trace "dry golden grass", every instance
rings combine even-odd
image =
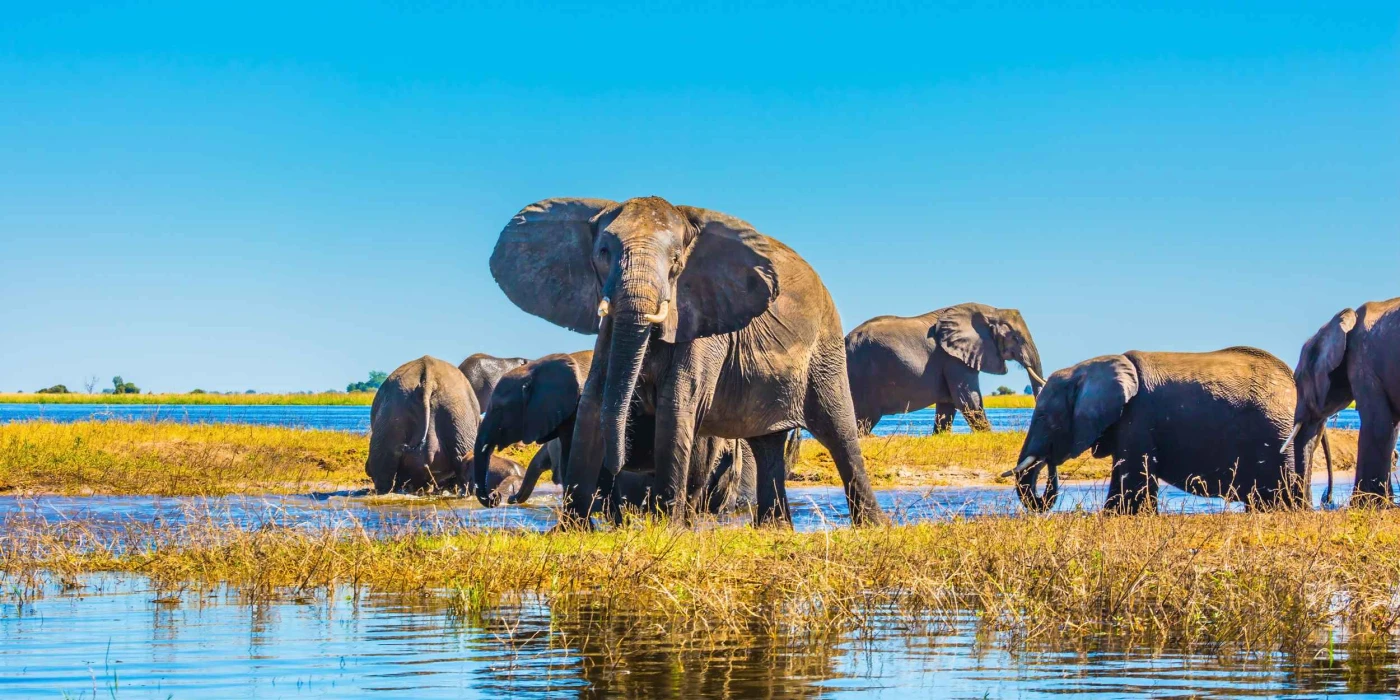
[[[224,495],[238,493],[290,493],[311,490],[363,488],[370,485],[362,472],[368,447],[368,437],[351,433],[229,424],[190,424],[142,421],[92,421],[62,424],[39,420],[0,425],[0,491],[75,494]],[[1023,433],[948,434],[929,436],[895,436],[862,438],[862,448],[873,485],[879,488],[1006,484],[998,475],[1015,463]],[[841,483],[829,454],[817,441],[804,439],[800,459],[793,469],[793,482],[834,485]],[[1099,479],[1108,477],[1109,460],[1083,456],[1065,464],[1060,471],[1063,479]],[[1340,469],[1351,469],[1355,462],[1356,432],[1332,431],[1332,438]],[[524,444],[501,452],[525,465],[538,447]]]
[[[346,585],[376,590],[448,596],[462,615],[530,598],[543,599],[558,615],[581,609],[647,614],[664,626],[690,635],[741,633],[757,625],[807,637],[849,632],[870,624],[873,610],[894,609],[911,622],[934,621],[972,610],[990,632],[1006,640],[1081,647],[1104,640],[1228,651],[1278,651],[1306,654],[1328,642],[1318,633],[1330,625],[1349,635],[1390,637],[1400,623],[1400,522],[1391,513],[1355,511],[1173,516],[1056,515],[1047,517],[998,517],[811,533],[740,527],[684,529],[641,523],[606,532],[549,534],[453,529],[375,536],[359,526],[319,530],[273,527],[248,531],[205,520],[184,528],[96,537],[78,522],[55,526],[12,520],[0,531],[0,565],[13,596],[44,575],[70,581],[78,573],[101,571],[139,572],[166,587],[228,583],[253,596],[294,594]]]

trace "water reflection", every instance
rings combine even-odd
[[[0,604],[0,697],[174,696],[179,698],[343,695],[374,691],[412,692],[415,697],[747,697],[792,698],[869,695],[989,698],[1081,694],[1104,698],[1153,697],[1262,697],[1392,693],[1400,682],[1400,661],[1393,646],[1344,645],[1330,658],[1292,659],[1275,654],[1226,660],[1182,651],[1105,648],[1074,652],[1030,648],[1011,652],[978,637],[975,617],[962,616],[932,624],[889,611],[876,612],[874,625],[860,637],[786,639],[761,628],[706,632],[675,628],[661,620],[587,607],[556,612],[538,601],[466,618],[454,615],[445,596],[355,595],[344,588],[297,599],[247,600],[230,591],[154,591],[144,579],[126,575],[84,576],[80,592],[65,594],[54,584],[36,601]]]

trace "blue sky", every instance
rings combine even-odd
[[[485,262],[499,230],[519,207],[547,196],[657,196],[739,215],[800,251],[826,279],[848,329],[874,314],[915,314],[964,300],[1022,309],[1050,369],[1123,349],[1202,350],[1251,343],[1294,363],[1301,342],[1341,307],[1400,295],[1400,4],[1278,1],[1253,3],[961,3],[934,9],[912,5],[608,5],[301,4],[245,2],[219,7],[186,3],[7,4],[0,40],[0,391],[121,375],[149,390],[290,390],[334,388],[426,353],[455,361],[475,351],[528,356],[591,346],[591,341],[518,311],[491,281]]]

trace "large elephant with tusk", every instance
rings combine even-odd
[[[951,429],[955,411],[961,411],[973,431],[989,430],[979,384],[979,373],[1006,374],[1008,360],[1024,366],[1035,394],[1043,385],[1041,359],[1026,323],[1018,310],[996,308],[981,304],[965,303],[912,317],[882,316],[870,319],[853,329],[845,338],[848,374],[857,418],[861,431],[867,434],[882,417],[936,405],[935,433]]]
[[[577,412],[565,485],[566,509],[576,522],[585,522],[595,500],[608,488],[629,454],[627,430],[635,401],[650,406],[654,415],[656,467],[652,506],[677,518],[686,517],[688,470],[696,437],[746,438],[757,462],[757,521],[791,522],[785,488],[785,456],[789,431],[803,426],[830,451],[843,480],[853,522],[869,523],[883,520],[864,467],[847,377],[840,319],[822,279],[797,253],[738,219],[716,211],[672,204],[656,196],[620,202],[595,199],[547,199],[522,209],[502,231],[490,261],[491,272],[509,299],[526,311],[574,331],[598,335]]]
[[[1284,362],[1256,348],[1234,347],[1205,353],[1130,352],[1091,359],[1051,374],[1041,392],[1016,467],[1002,476],[1016,476],[1017,492],[1025,507],[1039,512],[1053,507],[1059,491],[1058,466],[1090,449],[1094,456],[1114,459],[1105,511],[1133,513],[1156,509],[1158,479],[1193,494],[1244,502],[1248,508],[1310,506],[1309,474],[1295,469],[1292,454],[1284,450],[1294,409],[1293,378]],[[1041,469],[1049,470],[1044,494],[1035,493]]]
[[[1390,477],[1394,459],[1400,415],[1400,298],[1379,302],[1369,302],[1356,309],[1343,309],[1304,343],[1295,372],[1296,407],[1290,439],[1293,458],[1303,471],[1310,472],[1318,443],[1322,443],[1329,473],[1328,500],[1331,492],[1331,452],[1325,429],[1326,420],[1355,401],[1361,421],[1353,503],[1359,505],[1388,505],[1394,502]]]

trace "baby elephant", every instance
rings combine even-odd
[[[460,491],[469,489],[471,482],[465,470],[471,463],[471,453],[479,425],[479,408],[466,378],[457,367],[436,358],[425,356],[401,366],[390,375],[376,393],[371,409],[370,450],[365,469],[377,492]],[[502,498],[518,485],[523,475],[519,464],[494,455],[490,462],[486,482],[491,498]]]
[[[1016,468],[1002,476],[1017,476],[1017,493],[1027,508],[1040,511],[1052,508],[1058,494],[1058,465],[1090,449],[1095,457],[1112,456],[1113,466],[1105,511],[1131,513],[1155,509],[1158,479],[1194,494],[1243,501],[1249,508],[1310,506],[1308,478],[1294,469],[1293,454],[1280,454],[1291,427],[1295,401],[1291,369],[1262,349],[1234,347],[1206,353],[1130,352],[1091,359],[1051,374],[1038,399]],[[1036,483],[1041,467],[1049,468],[1045,494],[1036,495]]]
[[[573,353],[548,355],[504,374],[491,394],[476,443],[477,469],[483,469],[496,450],[520,442],[541,444],[522,479],[518,491],[507,499],[509,503],[525,503],[544,470],[552,470],[557,480],[567,463],[578,401],[592,358],[591,350]],[[756,491],[756,465],[745,441],[714,438],[698,438],[692,453],[688,490],[699,507],[713,512],[746,505],[754,500]],[[627,433],[635,448],[629,451],[628,460],[609,488],[622,505],[641,506],[651,492],[654,473],[654,417],[638,410]],[[499,503],[482,499],[484,506]],[[485,472],[477,471],[476,478],[481,479]]]

